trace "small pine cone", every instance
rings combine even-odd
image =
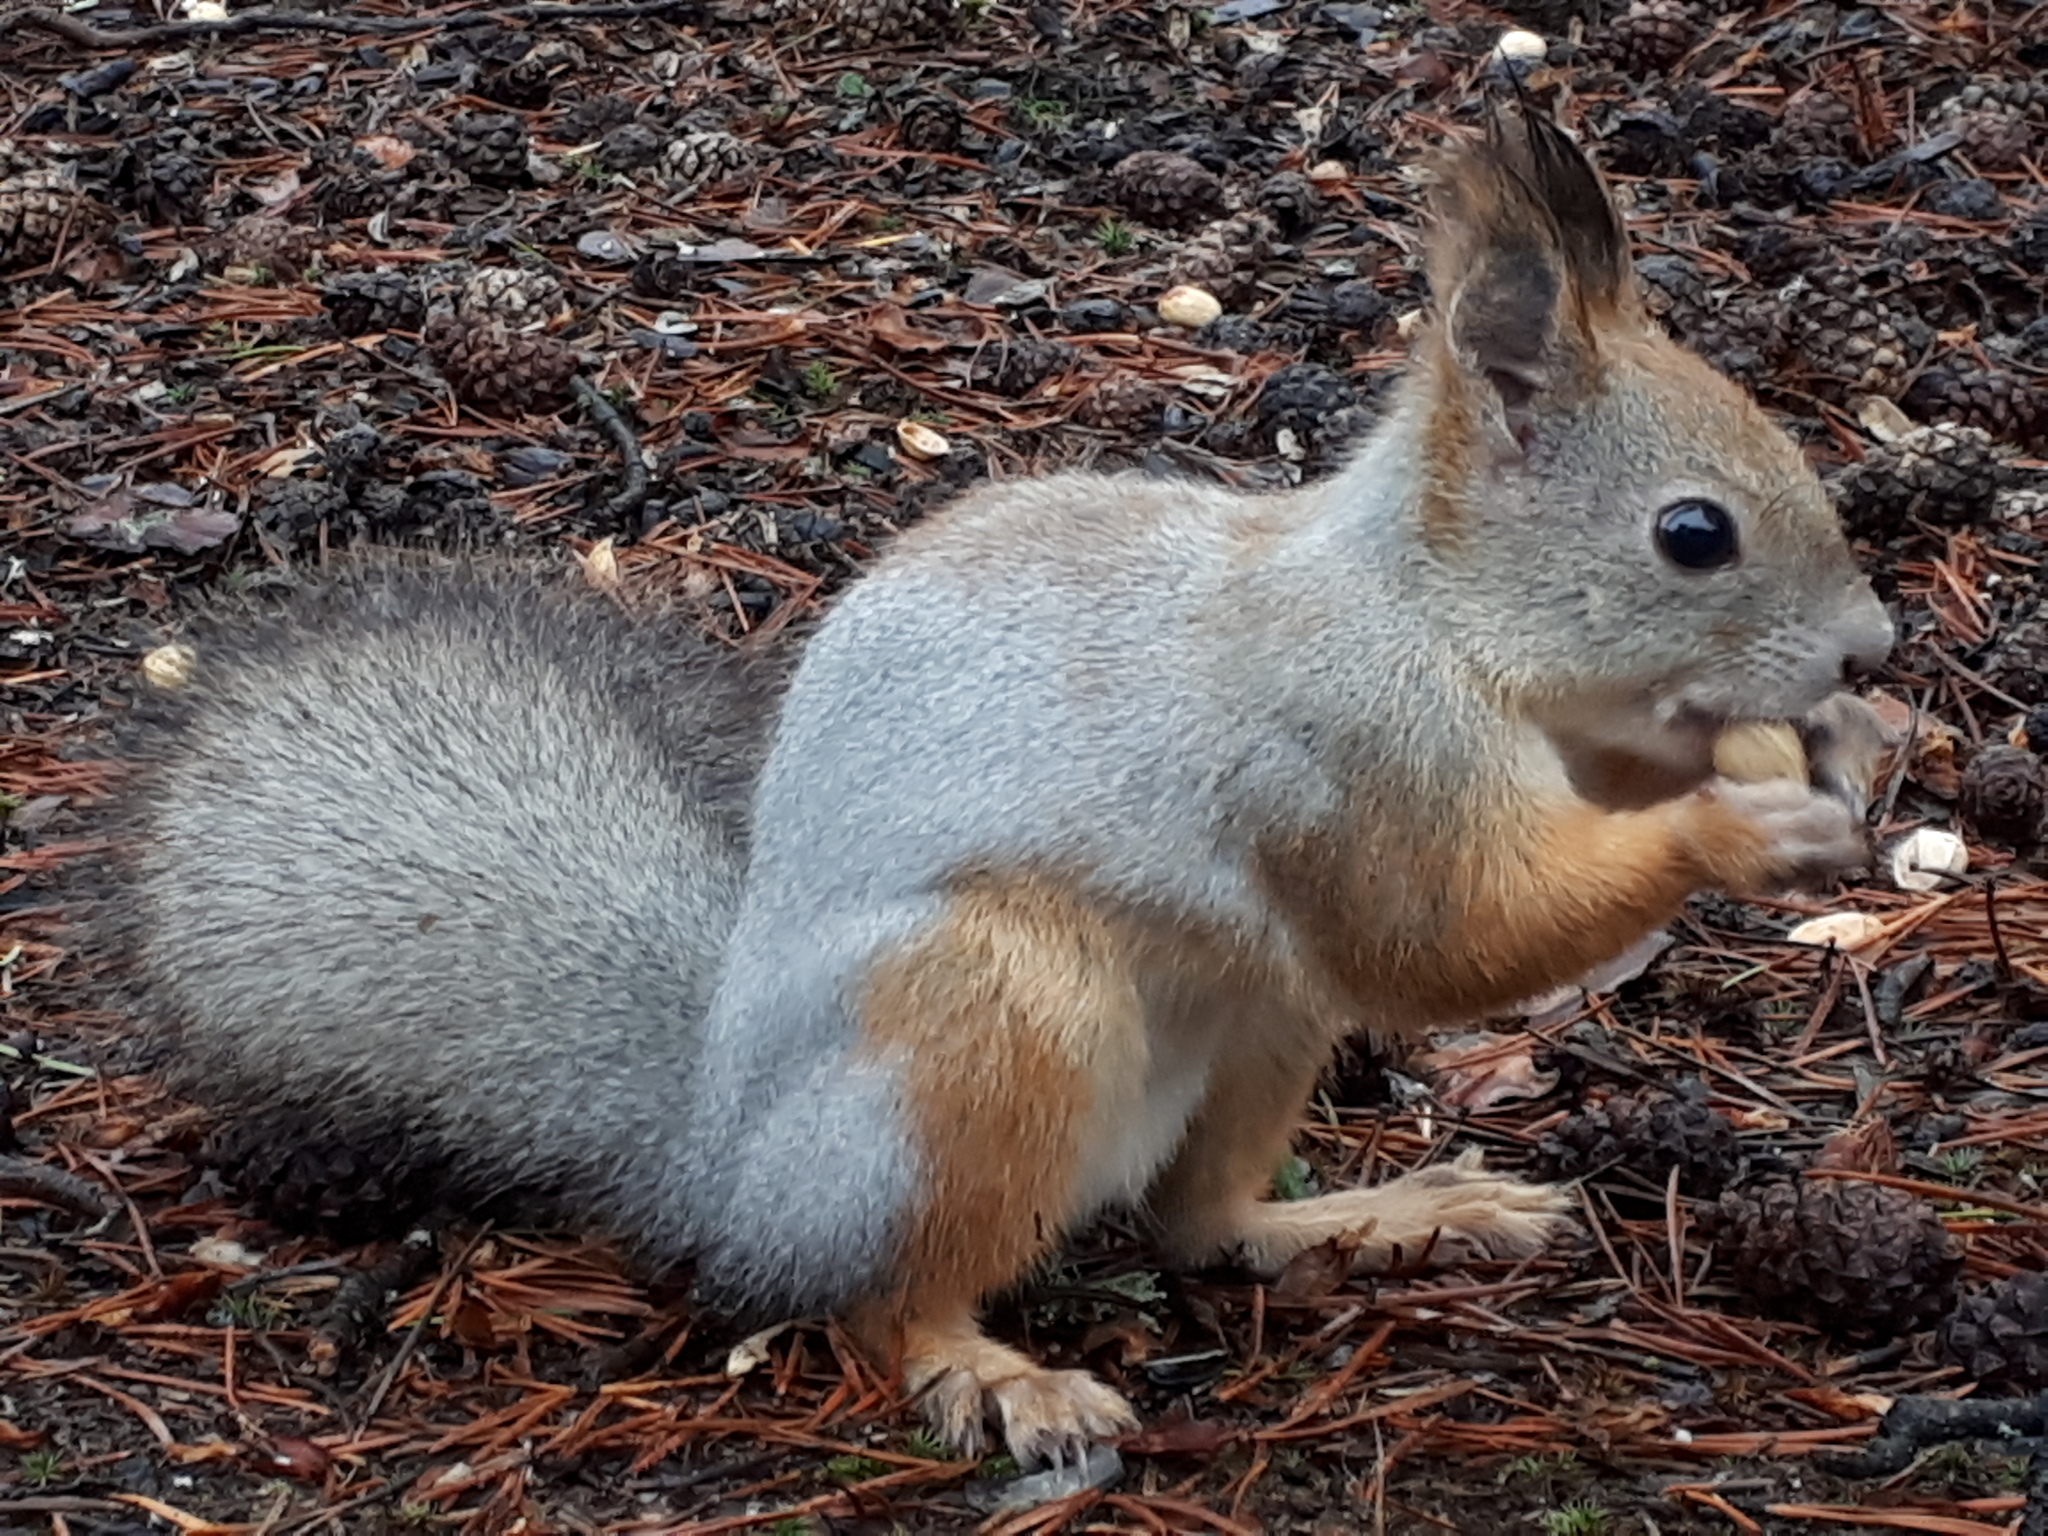
[[[197,1165],[216,1172],[264,1219],[290,1231],[319,1232],[345,1244],[399,1236],[435,1206],[435,1179],[394,1164],[391,1156],[408,1145],[396,1127],[376,1155],[366,1155],[343,1139],[317,1112],[278,1107],[241,1112],[216,1128],[197,1151]]]
[[[559,338],[543,333],[511,334],[496,320],[480,324],[451,316],[437,316],[427,329],[426,340],[443,373],[459,396],[479,409],[528,413],[557,406],[566,396],[579,364],[574,350]]]
[[[211,190],[213,178],[211,169],[193,156],[180,150],[166,150],[146,156],[138,190],[146,211],[169,220],[180,221],[195,214]]]
[[[566,309],[567,301],[562,282],[550,272],[529,267],[479,268],[463,284],[456,307],[463,320],[479,323],[496,320],[512,333],[543,329]]]
[[[350,521],[350,497],[331,481],[295,477],[264,482],[255,508],[255,522],[288,550],[308,548],[318,543],[323,523],[331,530],[345,528]]]
[[[2004,473],[2003,463],[1989,435],[1977,428],[1938,425],[1916,428],[1871,451],[1860,464],[1848,466],[1832,482],[1845,525],[1852,534],[1879,542],[1899,536],[1913,520],[1954,528],[1985,522],[1992,516]]]
[[[972,379],[975,386],[1016,398],[1029,394],[1048,379],[1068,368],[1078,355],[1075,348],[1063,342],[1030,336],[1002,340],[984,348],[974,364]]]
[[[1895,1336],[1929,1325],[1952,1305],[1963,1256],[1930,1204],[1901,1190],[1852,1180],[1801,1178],[1728,1193],[1701,1214],[1737,1287],[1768,1309],[1834,1332]]]
[[[1850,391],[1889,392],[1902,383],[1911,359],[1896,321],[1886,305],[1870,293],[1851,270],[1840,266],[1817,269],[1791,284],[1786,295],[1793,328],[1793,341],[1808,372],[1819,379],[1832,380]]]
[[[2048,1389],[2048,1275],[2038,1271],[2022,1271],[1963,1298],[1936,1331],[1937,1353],[1948,1362],[1962,1367],[1982,1388],[1995,1393],[2034,1394]]]
[[[603,135],[596,156],[599,165],[608,171],[625,173],[650,165],[659,158],[665,146],[663,138],[658,130],[646,123],[630,121],[612,128]]]
[[[1909,410],[1927,420],[1961,423],[1981,428],[1998,441],[2034,450],[2048,445],[2048,392],[2038,381],[2002,370],[1961,365],[1928,369],[1912,383],[1902,400]]]
[[[1209,291],[1227,307],[1240,303],[1256,284],[1260,266],[1270,253],[1276,231],[1270,219],[1254,214],[1219,220],[1207,226],[1186,245],[1172,263],[1171,283],[1192,285]]]
[[[215,243],[224,265],[262,269],[281,282],[298,282],[317,242],[313,232],[269,215],[248,215],[232,224]]]
[[[1694,9],[1680,0],[1637,0],[1609,26],[1608,40],[1623,68],[1636,73],[1662,72],[1678,62],[1698,41],[1703,31]]]
[[[2048,704],[2048,613],[2037,607],[2003,629],[1989,654],[1978,662],[1977,672],[1991,685],[2026,706]]]
[[[753,150],[746,142],[725,131],[712,129],[686,132],[668,143],[661,153],[660,175],[674,191],[686,193],[736,178],[750,169],[754,162]]]
[[[453,138],[451,155],[456,165],[481,185],[511,189],[527,185],[529,141],[525,120],[514,113],[492,114],[472,113],[458,118],[450,125]]]
[[[1709,313],[1709,294],[1705,277],[1693,263],[1680,255],[1658,254],[1639,259],[1635,264],[1645,305],[1680,341],[1688,338]]]
[[[0,271],[30,267],[51,259],[68,224],[74,235],[80,232],[90,205],[77,192],[69,169],[48,168],[22,172],[0,181]]]
[[[2044,812],[2048,812],[2048,769],[2034,752],[2007,745],[1993,745],[1977,752],[1969,761],[1961,776],[1956,804],[1964,820],[1984,839],[2015,846],[2030,845],[2037,840]]]
[[[778,0],[775,10],[777,17],[809,29],[823,29],[819,42],[829,51],[857,51],[909,43],[929,44],[951,32],[957,18],[956,0]]]
[[[1247,315],[1225,314],[1201,327],[1195,334],[1194,340],[1197,345],[1206,349],[1232,352],[1247,356],[1268,350],[1279,350],[1273,328]]]
[[[963,114],[950,102],[938,96],[923,96],[904,109],[898,120],[898,141],[904,148],[922,153],[952,153],[959,148],[963,131]]]
[[[393,330],[417,331],[425,321],[424,293],[408,274],[395,268],[335,274],[323,284],[321,300],[336,330],[346,337]]]
[[[1825,263],[1830,253],[1827,243],[1815,232],[1772,224],[1741,241],[1738,253],[1743,264],[1758,283],[1773,290]]]
[[[1963,115],[1953,126],[1962,134],[1961,153],[1979,173],[2002,174],[2023,171],[2034,152],[2038,126],[2013,113],[1998,111],[1978,111]]]
[[[1222,211],[1223,183],[1215,174],[1187,155],[1165,151],[1140,151],[1123,158],[1109,176],[1112,200],[1138,218],[1163,227],[1183,228],[1204,222]]]
[[[1717,1196],[1738,1173],[1739,1157],[1734,1125],[1700,1098],[1651,1090],[1634,1095],[1622,1094],[1573,1114],[1540,1140],[1539,1151],[1549,1178],[1573,1178],[1620,1163],[1660,1184],[1674,1167],[1680,1171],[1680,1187],[1688,1194],[1707,1197]]]
[[[1312,180],[1300,173],[1283,171],[1272,175],[1259,185],[1254,195],[1255,204],[1273,223],[1282,234],[1293,239],[1305,233],[1314,225],[1324,200]]]
[[[1264,382],[1255,407],[1260,424],[1270,436],[1287,429],[1303,440],[1313,440],[1323,432],[1326,421],[1360,404],[1356,390],[1345,376],[1320,364],[1306,362],[1289,364],[1277,370]]]
[[[1084,425],[1121,433],[1148,433],[1158,428],[1171,395],[1165,388],[1138,374],[1120,373],[1108,376],[1092,388],[1077,405],[1076,416]]]
[[[1779,121],[1777,147],[1787,158],[1808,160],[1853,158],[1858,147],[1854,107],[1845,98],[1826,91],[1807,89],[1789,100]]]
[[[1772,295],[1740,292],[1728,294],[1718,308],[1700,320],[1685,338],[1686,344],[1724,375],[1755,387],[1769,377],[1782,359],[1788,345],[1788,321],[1784,308]]]

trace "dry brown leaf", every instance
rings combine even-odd
[[[1557,1071],[1538,1068],[1533,1058],[1538,1039],[1528,1034],[1506,1035],[1480,1031],[1419,1057],[1413,1065],[1432,1076],[1436,1096],[1445,1107],[1485,1111],[1505,1104],[1539,1099],[1555,1089],[1561,1077]]]
[[[1349,1277],[1360,1240],[1341,1236],[1331,1238],[1299,1253],[1289,1262],[1271,1289],[1270,1294],[1275,1301],[1294,1303],[1313,1301],[1329,1295]]]

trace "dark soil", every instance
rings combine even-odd
[[[0,1528],[80,1532],[951,1530],[1674,1532],[1852,1527],[1979,1533],[2018,1529],[2032,1470],[2048,1321],[1999,1292],[1968,1337],[1942,1322],[1959,1281],[1922,1242],[1938,1220],[1963,1251],[1962,1292],[2048,1266],[2048,889],[2036,860],[2039,764],[1969,767],[1981,748],[2048,744],[2048,612],[2037,577],[2048,524],[2048,6],[1531,0],[1522,9],[1292,0],[801,4],[311,8],[310,17],[171,26],[145,0],[52,16],[0,1],[0,997],[5,1041],[0,1190]],[[1147,1417],[1114,1488],[1032,1511],[989,1513],[1012,1468],[947,1461],[831,1329],[791,1328],[729,1376],[734,1336],[570,1237],[463,1231],[408,1257],[268,1228],[194,1161],[207,1121],[154,1086],[72,955],[50,877],[91,849],[107,770],[84,755],[198,599],[365,541],[549,557],[691,602],[726,640],[804,620],[904,527],[970,483],[1084,463],[1273,488],[1325,473],[1373,418],[1423,293],[1411,163],[1507,83],[1487,54],[1506,24],[1543,30],[1551,52],[1519,85],[1587,138],[1624,197],[1653,304],[1676,333],[1758,390],[1829,475],[1905,640],[1881,688],[1915,736],[1886,782],[1879,837],[1954,823],[1973,838],[1970,874],[1925,893],[1872,882],[1795,908],[1701,903],[1646,975],[1453,1060],[1349,1063],[1328,1082],[1289,1185],[1355,1181],[1480,1145],[1505,1165],[1583,1177],[1589,1236],[1533,1264],[1340,1283],[1328,1262],[1265,1288],[1236,1273],[1163,1274],[1132,1232],[1107,1228],[996,1315],[1000,1332],[1122,1383]],[[1895,1401],[2010,1393],[2010,1432],[1858,1459]],[[1782,941],[1793,921],[1824,909],[1876,913],[1887,932],[1851,959]],[[1178,281],[1212,292],[1224,317],[1195,331],[1162,324],[1154,305]],[[1772,1181],[1809,1181],[1803,1231],[1769,1226]]]

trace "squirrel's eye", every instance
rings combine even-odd
[[[1672,503],[1657,514],[1656,535],[1658,547],[1666,558],[1683,569],[1697,571],[1718,569],[1734,563],[1740,553],[1735,519],[1726,508],[1704,499],[1687,499]]]

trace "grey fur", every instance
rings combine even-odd
[[[127,799],[123,865],[101,920],[138,1010],[174,1040],[177,1079],[279,1133],[324,1138],[384,1165],[442,1181],[453,1200],[515,1193],[637,1236],[658,1263],[685,1257],[696,1234],[673,1206],[649,1210],[649,1170],[680,1156],[698,1033],[746,858],[746,803],[782,680],[773,667],[727,657],[671,619],[631,620],[603,600],[530,573],[387,565],[356,571],[268,616],[230,612],[198,627],[198,669],[187,688],[145,700],[125,748],[143,767]]]

